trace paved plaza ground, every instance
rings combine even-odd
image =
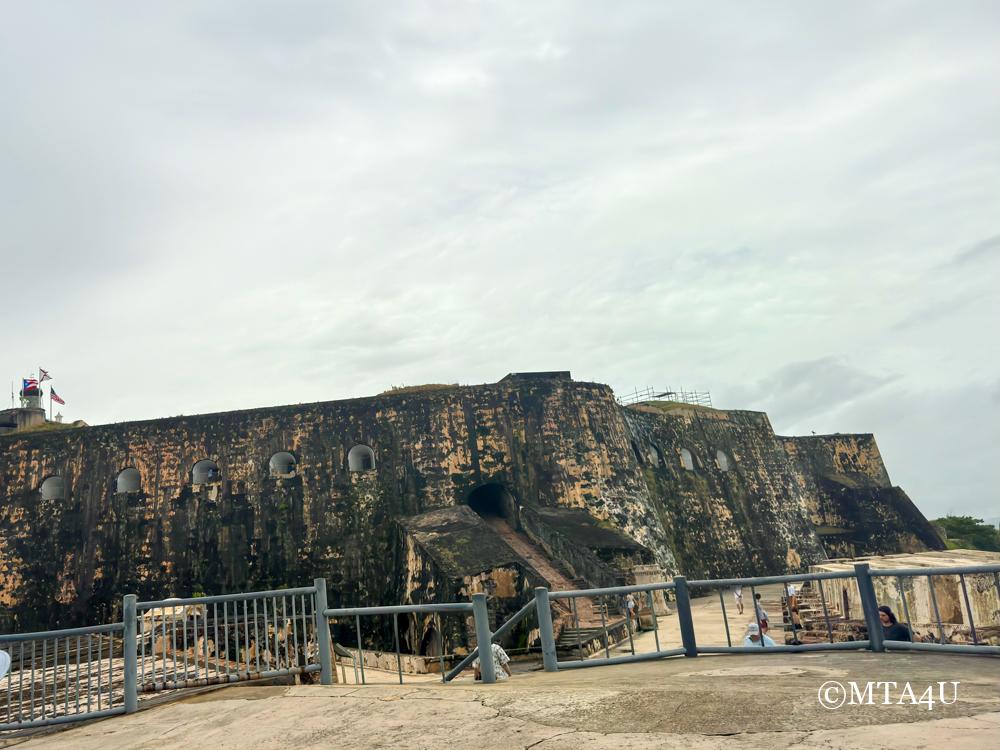
[[[473,682],[469,672],[445,687],[436,675],[405,675],[400,687],[395,673],[367,670],[368,685],[228,687],[122,716],[44,735],[8,740],[22,750],[115,750],[155,748],[267,750],[271,748],[462,748],[564,750],[672,748],[698,750],[726,747],[791,749],[830,748],[927,748],[957,750],[1000,747],[1000,658],[911,652],[879,654],[853,652],[703,656],[547,673],[536,671],[537,661],[516,661],[512,680],[487,687]],[[817,694],[826,682],[895,681],[891,705],[855,705],[831,710],[820,705]],[[700,597],[691,603],[699,643],[725,645],[726,637],[718,597]],[[954,705],[909,705],[902,688],[908,681],[917,697],[941,681],[960,681]],[[675,616],[660,617],[658,635],[662,649],[680,645]],[[636,653],[656,650],[652,631],[634,637]],[[731,620],[734,642],[750,614]],[[630,652],[628,641],[612,648],[612,656]],[[353,681],[350,667],[342,674]],[[765,590],[765,599],[779,592]]]
[[[1000,659],[940,654],[843,652],[835,653],[705,656],[552,673],[532,672],[489,687],[467,682],[446,686],[424,681],[408,685],[234,687],[24,741],[22,750],[115,750],[151,748],[262,750],[273,748],[463,748],[565,750],[671,748],[695,750],[724,747],[759,748],[946,748],[956,750],[1000,747]],[[917,693],[941,680],[959,680],[958,701],[952,705],[863,705],[830,710],[819,705],[816,692],[828,680],[888,680],[911,683]]]

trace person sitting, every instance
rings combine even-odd
[[[883,605],[878,607],[880,621],[883,629],[883,636],[884,640],[911,642],[912,636],[908,626],[899,622],[890,607],[886,605]]]
[[[761,636],[759,626],[755,623],[748,623],[743,642],[743,646],[752,646],[761,647],[761,641],[763,638],[763,647],[773,647],[776,645],[772,638],[766,635]]]
[[[502,647],[496,643],[491,643],[491,653],[495,677],[497,681],[502,681],[508,679],[511,675],[511,671],[508,665],[510,659]],[[479,657],[477,657],[472,664],[474,671],[474,679],[478,681],[482,679]]]

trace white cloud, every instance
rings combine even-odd
[[[649,384],[710,388],[724,407],[767,408],[780,429],[876,431],[893,478],[932,515],[990,494],[988,434],[975,431],[998,359],[990,341],[1000,308],[993,286],[1000,175],[1000,101],[993,94],[1000,69],[1000,7],[993,3],[904,7],[891,3],[719,8],[636,3],[610,11],[605,3],[474,4],[445,2],[347,6],[306,0],[281,6],[259,2],[116,7],[18,6],[0,28],[0,210],[6,364],[12,379],[41,362],[56,374],[68,417],[97,422],[371,394],[397,383],[491,381],[512,370],[561,369],[626,390]],[[980,435],[964,444],[961,483],[934,473],[926,448],[944,435]],[[936,393],[941,420],[888,417]],[[839,398],[846,385],[864,394],[855,401]]]

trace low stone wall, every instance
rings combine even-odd
[[[400,665],[404,674],[440,674],[440,662],[439,657],[420,656],[409,654],[400,654]],[[369,650],[365,649],[363,653],[365,667],[393,672],[397,671],[396,653],[392,651]],[[445,669],[451,668],[463,655],[448,654],[444,656]],[[346,668],[351,669],[351,663],[343,657],[337,657],[338,664],[342,663]],[[356,657],[358,653],[357,649],[344,647]]]
[[[959,575],[936,575],[930,578],[926,576],[893,577],[873,576],[873,583],[878,603],[890,606],[900,621],[906,621],[907,615],[918,633],[929,631],[937,638],[937,619],[931,594],[931,583],[946,637],[953,632],[957,641],[972,640],[968,613]],[[1000,597],[995,576],[988,574],[969,574],[964,576],[973,622],[985,639],[994,630],[1000,629]],[[854,579],[840,579],[821,582],[828,605],[832,611],[857,619],[863,617],[859,590]],[[891,559],[881,560],[876,558],[867,560],[874,568],[903,567],[905,562]],[[811,567],[813,572],[843,569],[845,562]],[[930,561],[945,565],[936,555]],[[976,563],[959,560],[965,564]]]
[[[638,585],[665,581],[666,577],[662,569],[657,565],[637,565],[632,568],[627,577],[627,585]],[[656,615],[661,616],[669,613],[665,591],[659,590],[653,592],[653,599]],[[649,612],[649,600],[647,595],[641,594],[636,597],[638,603],[640,615]]]
[[[574,577],[584,579],[591,585],[602,587],[609,587],[617,585],[615,573],[589,549],[573,542],[543,519],[540,514],[527,507],[521,507],[519,515],[520,525],[527,535],[535,542],[540,545],[553,560],[562,563]]]

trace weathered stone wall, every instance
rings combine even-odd
[[[692,578],[782,573],[826,558],[821,545],[809,522],[804,484],[796,480],[798,470],[775,435],[765,414],[757,412],[726,411],[659,402],[630,407],[624,411],[632,433],[634,459],[641,464],[653,497],[653,506],[667,532],[679,569]]]
[[[902,489],[892,485],[873,436],[869,434],[847,435],[833,435],[780,438],[787,452],[798,465],[796,479],[807,501],[810,519],[819,532],[830,557],[847,557],[859,555],[876,555],[944,549],[943,540]]]
[[[410,519],[464,504],[472,490],[490,482],[504,486],[525,518],[544,519],[548,542],[560,537],[579,550],[570,567],[587,568],[588,550],[612,569],[653,561],[663,570],[697,577],[784,572],[824,558],[809,515],[840,513],[837,496],[821,495],[815,476],[826,453],[775,439],[765,414],[659,405],[620,408],[608,386],[570,381],[567,372],[542,376],[510,376],[495,384],[392,392],[369,398],[0,436],[0,629],[68,626],[106,621],[113,616],[125,591],[147,599],[300,585],[319,575],[328,578],[331,606],[458,598],[480,587],[502,600],[497,611],[508,611],[531,593],[532,571],[510,549],[479,536],[461,549],[461,560],[428,541],[461,518],[447,514],[423,529],[422,541]],[[836,474],[866,476],[879,492],[893,493],[873,442],[859,439],[852,455],[832,453]],[[635,547],[592,538],[586,528],[539,512],[559,508],[584,509],[612,537],[634,541]],[[889,535],[901,538],[923,519],[915,509],[906,517],[893,499]],[[350,472],[347,452],[360,443],[372,447],[376,460],[372,470]],[[216,461],[221,473],[208,484],[192,484],[191,468],[202,458]],[[52,474],[66,479],[65,499],[43,500],[39,485]],[[294,454],[295,472],[271,477],[268,460],[281,450]],[[116,493],[115,478],[127,466],[141,474],[139,492]],[[413,622],[408,636],[415,644],[427,638],[428,622]],[[692,452],[692,472],[681,465],[682,449]],[[727,457],[727,472],[716,455],[720,449]]]
[[[629,445],[619,409],[608,387],[560,378],[513,379],[490,385],[382,395],[370,398],[100,426],[49,434],[16,433],[0,438],[0,588],[5,622],[21,627],[69,625],[108,619],[123,592],[135,591],[143,598],[263,588],[306,582],[319,575],[329,578],[332,605],[399,600],[406,592],[406,551],[398,542],[393,519],[463,502],[471,489],[485,482],[503,483],[522,504],[583,507],[657,550],[661,560],[670,562],[662,530],[648,518],[648,490],[628,457]],[[374,471],[348,472],[347,452],[359,442],[371,446],[377,459]],[[270,478],[267,461],[278,451],[290,451],[298,461],[294,477]],[[198,460],[215,460],[221,469],[221,481],[192,486],[191,469]],[[142,478],[140,493],[116,494],[115,477],[125,467],[136,467]],[[42,500],[38,488],[52,474],[66,478],[66,500]]]

